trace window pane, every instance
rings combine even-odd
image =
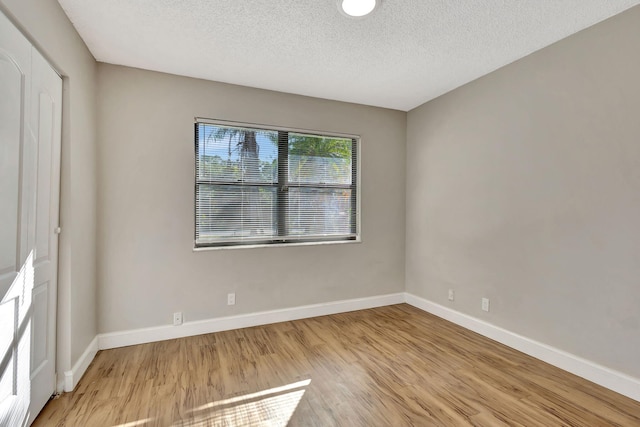
[[[352,181],[352,139],[338,138],[333,138],[295,133],[289,133],[288,147],[289,153],[289,183],[307,184],[350,185]]]
[[[235,127],[230,127],[199,123],[198,128],[197,176],[198,180],[231,182],[250,182],[273,183],[277,182],[278,132],[274,131]]]
[[[269,239],[277,234],[276,187],[228,185],[215,185],[199,184],[197,190],[196,221],[198,225],[196,239],[196,243],[209,243],[219,241],[236,241]]]
[[[288,236],[321,236],[352,235],[351,218],[352,213],[351,190],[347,189],[305,188],[290,188],[288,193],[287,220]]]

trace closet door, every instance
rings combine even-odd
[[[31,247],[34,276],[31,305],[31,329],[30,374],[31,383],[30,422],[39,413],[55,390],[56,384],[55,354],[56,346],[56,322],[58,247],[59,201],[61,122],[62,81],[60,77],[37,51],[32,48],[30,103],[31,116],[30,121],[31,137],[35,142],[36,156],[35,160],[36,172],[32,178],[35,183],[32,203],[36,215],[31,217],[29,229],[35,238]]]
[[[29,112],[28,108],[31,68],[31,47],[27,40],[14,28],[4,15],[0,15],[0,305],[0,425],[21,426],[28,412],[30,401],[30,368],[22,353],[30,354],[30,326],[29,322],[33,274],[28,236],[31,191],[29,179],[36,168],[29,158],[34,156],[33,141],[28,138],[28,130],[25,126]]]
[[[55,389],[55,340],[57,257],[57,237],[55,233],[58,222],[61,102],[61,80],[46,62],[4,15],[0,13],[0,425],[20,426],[33,420]]]

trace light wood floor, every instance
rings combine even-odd
[[[429,426],[640,426],[640,403],[612,392],[407,305],[393,306],[103,351],[98,354],[75,390],[49,402],[36,421],[34,426],[122,426]]]

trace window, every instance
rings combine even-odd
[[[349,136],[323,135],[313,132],[202,120],[198,119],[195,124],[196,177],[195,182],[195,247],[260,244],[358,240],[357,168],[358,138]]]

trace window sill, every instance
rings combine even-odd
[[[354,244],[363,243],[360,237],[356,238],[358,239],[352,240],[333,241],[315,242],[285,243],[260,244],[246,245],[217,246],[205,247],[195,247],[191,250],[194,252],[200,252],[224,250],[251,249],[262,248],[271,248],[275,247],[282,248],[290,247],[311,246],[337,245],[348,244]]]

